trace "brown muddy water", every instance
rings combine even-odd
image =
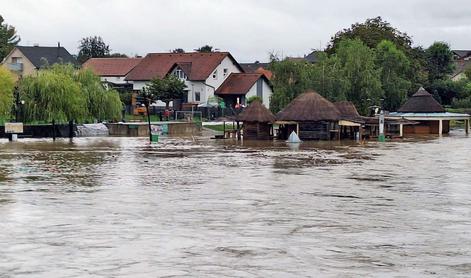
[[[304,143],[299,149],[287,147],[285,143],[247,143],[219,142],[202,138],[185,139],[169,138],[150,146],[144,138],[78,138],[73,141],[25,140],[15,143],[0,141],[0,277],[313,277],[469,277],[471,273],[471,140],[461,131],[454,131],[450,137],[426,138],[380,144],[372,142],[363,145],[352,143]]]

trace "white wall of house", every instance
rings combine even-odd
[[[263,103],[265,107],[269,108],[270,102],[270,98],[273,92],[271,88],[264,78],[260,79],[263,80],[262,91],[262,103]],[[256,82],[247,93],[245,97],[247,101],[250,97],[254,96],[257,96],[257,82]]]
[[[124,84],[129,83],[125,80],[125,76],[102,76],[100,78],[102,82],[110,82],[116,84]]]

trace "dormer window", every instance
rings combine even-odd
[[[213,73],[213,79],[217,79],[217,75],[218,73],[216,69]]]
[[[181,80],[186,80],[186,74],[182,71],[184,70],[178,69],[176,69],[174,73],[175,76]]]

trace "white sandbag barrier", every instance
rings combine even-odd
[[[78,125],[77,128],[77,137],[89,137],[108,136],[109,134],[109,130],[108,128],[105,124],[99,123],[95,124],[88,124]]]

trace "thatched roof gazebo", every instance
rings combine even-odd
[[[386,119],[406,119],[406,120],[418,122],[418,124],[404,128],[404,134],[438,134],[449,133],[450,129],[450,120],[457,120],[464,121],[466,133],[469,133],[469,123],[470,115],[466,114],[452,113],[448,112],[435,100],[431,94],[421,87],[403,106],[399,108],[397,112],[387,115]]]
[[[237,116],[237,121],[243,122],[243,133],[244,139],[269,140],[272,136],[272,125],[276,119],[274,115],[259,101],[255,100],[247,107]]]
[[[409,98],[407,102],[398,109],[398,112],[403,113],[441,113],[446,112],[442,105],[435,100],[431,94],[426,91],[422,86],[413,96]]]
[[[331,132],[338,132],[337,128],[338,122],[341,118],[341,114],[334,104],[323,97],[314,91],[309,91],[298,96],[284,109],[276,115],[277,123],[281,124],[285,130],[281,130],[281,137],[285,137],[292,131],[296,131],[298,135],[301,139],[331,139]]]

